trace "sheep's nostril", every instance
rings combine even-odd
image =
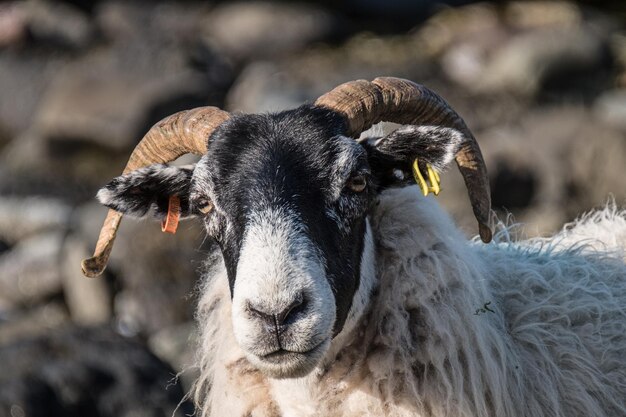
[[[289,305],[278,312],[272,311],[271,309],[263,308],[247,303],[247,309],[250,315],[260,320],[264,323],[268,330],[272,329],[272,331],[280,331],[279,327],[287,325],[290,318],[295,317],[296,313],[302,311],[306,306],[306,301],[303,294],[299,294]]]
[[[305,299],[303,294],[299,294],[294,301],[286,307],[283,311],[276,315],[276,320],[278,325],[286,324],[287,319],[294,316],[298,312],[303,310],[305,306]]]
[[[257,318],[262,320],[266,325],[272,327],[270,328],[275,328],[276,322],[275,315],[273,314],[264,312],[259,309],[254,307],[249,303],[248,302],[247,308],[250,313]]]

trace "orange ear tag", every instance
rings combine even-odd
[[[168,204],[168,211],[166,219],[162,220],[161,225],[162,232],[170,233],[172,234],[176,233],[181,213],[180,204],[180,198],[174,195],[170,196]]]

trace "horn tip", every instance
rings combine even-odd
[[[81,267],[83,275],[89,278],[94,278],[102,274],[106,266],[106,262],[103,262],[101,258],[97,256],[95,256],[87,259],[84,259],[81,263]]]
[[[486,224],[480,223],[479,224],[479,233],[481,240],[485,243],[490,243],[492,240],[492,230]]]

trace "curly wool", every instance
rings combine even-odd
[[[343,341],[317,370],[300,380],[279,381],[266,379],[247,362],[232,335],[230,320],[230,298],[223,266],[218,262],[205,284],[198,312],[201,334],[198,361],[201,373],[192,393],[202,416],[402,416],[517,417],[611,417],[626,414],[626,267],[623,262],[626,237],[626,213],[611,205],[570,224],[552,238],[511,243],[501,234],[500,241],[486,246],[467,241],[435,201],[421,196],[415,186],[384,192],[371,219],[377,242],[378,287],[368,310],[352,333],[334,339]]]

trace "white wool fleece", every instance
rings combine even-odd
[[[266,378],[248,363],[233,337],[230,316],[230,293],[221,263],[207,277],[198,311],[201,340],[197,358],[201,373],[193,392],[201,416],[290,416],[489,417],[612,417],[626,415],[626,267],[623,262],[626,237],[626,213],[610,206],[571,224],[551,239],[516,242],[501,241],[486,245],[467,241],[435,201],[421,196],[416,186],[385,191],[370,220],[376,245],[377,292],[357,325],[347,334],[336,337],[344,346],[331,348],[323,366],[287,385]]]

